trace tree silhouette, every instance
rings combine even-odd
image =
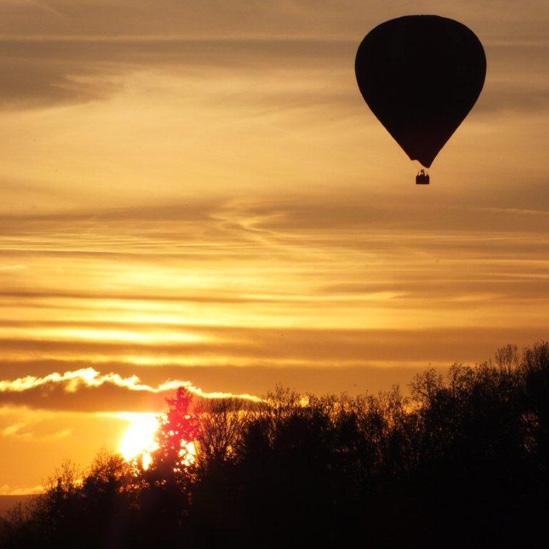
[[[177,389],[175,398],[167,400],[168,410],[161,418],[160,427],[157,433],[158,450],[155,452],[153,462],[155,466],[163,470],[163,474],[167,477],[174,475],[174,477],[181,477],[185,467],[190,461],[190,454],[189,445],[197,439],[200,432],[200,427],[198,417],[193,410],[193,395],[188,389],[181,387]]]
[[[352,397],[303,395],[279,387],[258,404],[231,399],[200,400],[183,388],[169,402],[158,433],[159,446],[149,469],[129,464],[118,456],[100,455],[85,473],[67,465],[54,476],[46,492],[0,523],[0,546],[8,548],[111,548],[190,547],[194,549],[300,546],[317,548],[354,545],[358,539],[365,548],[497,547],[503,549],[538,546],[545,535],[545,514],[549,504],[549,344],[539,343],[521,353],[513,345],[500,349],[492,360],[474,367],[455,364],[445,376],[431,369],[416,377],[408,396],[396,388],[381,394]],[[193,442],[196,454],[189,461],[188,444]]]

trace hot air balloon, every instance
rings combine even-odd
[[[425,168],[429,168],[436,156],[470,111],[480,94],[486,76],[486,58],[482,44],[475,34],[466,26],[454,20],[434,15],[416,15],[401,17],[384,22],[369,32],[359,46],[356,57],[355,68],[358,85],[365,101],[378,119],[412,160],[418,160]],[[416,183],[429,183],[429,175],[423,170],[417,175]]]

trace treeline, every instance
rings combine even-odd
[[[183,389],[170,402],[158,436],[160,447],[147,471],[114,455],[100,456],[83,477],[66,467],[52,482],[47,492],[27,507],[18,509],[2,526],[2,548],[24,548],[208,548],[359,547],[370,548],[511,548],[544,547],[547,542],[549,439],[549,343],[540,343],[520,353],[512,345],[499,350],[493,360],[475,367],[455,365],[445,377],[429,370],[416,378],[407,397],[397,389],[375,396],[306,396],[279,389],[258,404],[232,400],[213,400],[205,407]],[[184,441],[195,441],[196,454]]]

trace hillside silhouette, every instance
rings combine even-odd
[[[160,446],[147,470],[116,455],[100,455],[83,476],[67,464],[53,478],[45,493],[13,511],[1,526],[1,547],[8,548],[224,548],[341,547],[388,548],[542,547],[547,536],[545,517],[549,502],[549,343],[540,343],[519,353],[514,345],[499,349],[493,360],[477,366],[454,365],[445,377],[431,369],[418,376],[405,396],[397,387],[382,394],[353,397],[301,395],[280,387],[258,404],[236,400],[196,401],[184,388],[170,401],[157,438]],[[196,455],[186,450],[188,441],[195,441]]]

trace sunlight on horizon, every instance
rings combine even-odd
[[[149,413],[124,413],[118,415],[130,423],[129,424],[120,441],[118,449],[123,458],[129,462],[136,460],[140,460],[144,469],[147,470],[152,462],[152,453],[159,447],[155,437],[159,427],[159,420],[157,414]]]
[[[126,461],[139,463],[145,471],[149,468],[153,461],[153,454],[159,447],[156,436],[160,426],[159,418],[158,414],[148,413],[120,413],[116,415],[128,422],[128,426],[120,439],[118,447],[118,452]],[[181,449],[179,453],[182,465],[187,466],[191,465],[195,462],[197,453],[197,447],[195,441],[182,441]]]

